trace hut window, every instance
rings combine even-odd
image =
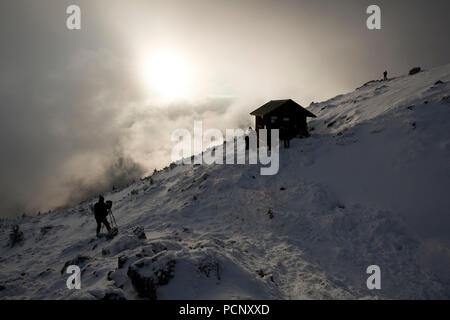
[[[284,116],[283,121],[290,121],[289,117],[285,117]]]
[[[277,116],[272,116],[271,119],[271,123],[275,123],[278,118]]]

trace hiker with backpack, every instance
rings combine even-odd
[[[388,80],[387,75],[387,71],[386,69],[383,73],[384,79],[384,81],[387,81]]]
[[[100,233],[102,223],[104,224],[108,232],[110,232],[111,228],[109,222],[107,221],[107,217],[112,206],[112,201],[107,201],[105,204],[104,198],[101,194],[97,203],[95,203],[94,208],[95,220],[96,218],[97,225],[96,234],[98,238]]]

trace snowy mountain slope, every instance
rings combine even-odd
[[[120,191],[104,196],[114,202],[113,210],[120,229],[119,235],[111,241],[95,238],[95,222],[88,207],[97,199],[91,199],[73,208],[3,223],[0,235],[0,298],[67,299],[135,298],[142,297],[164,299],[271,299],[450,298],[450,255],[448,247],[449,223],[449,159],[450,143],[449,120],[450,64],[412,76],[404,76],[385,82],[372,82],[350,93],[310,106],[310,110],[319,117],[308,124],[314,129],[310,138],[293,140],[290,149],[280,149],[280,172],[274,176],[259,176],[260,167],[253,165],[174,165]],[[82,269],[82,290],[67,290],[65,266],[77,263]],[[369,291],[366,286],[366,268],[373,263],[381,267],[382,290]],[[8,248],[9,231],[13,223],[19,224],[25,236],[23,243]],[[144,240],[136,227],[146,230]],[[434,85],[438,79],[444,83]]]
[[[448,98],[450,90],[449,77],[449,65],[412,76],[404,76],[385,82],[374,82],[359,89],[354,92],[310,107],[319,117],[309,125],[316,127],[316,134],[323,134],[328,138],[330,132],[336,135],[334,139],[342,148],[333,148],[332,157],[322,157],[315,167],[321,170],[321,174],[312,170],[306,170],[311,177],[334,187],[343,196],[393,210],[403,215],[406,221],[421,235],[427,238],[437,237],[450,246],[450,213],[450,198],[448,192],[450,185],[449,157],[450,145],[450,121],[448,115]],[[350,161],[352,165],[341,165]],[[439,80],[444,83],[434,85]],[[341,183],[345,180],[345,186]]]

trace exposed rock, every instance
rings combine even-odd
[[[88,256],[78,255],[77,257],[66,262],[61,270],[61,274],[63,274],[68,266],[72,265],[76,265],[80,267],[87,261],[88,261],[92,258]]]
[[[128,257],[124,255],[123,255],[119,257],[118,260],[118,268],[120,269],[125,265],[128,260]]]
[[[337,121],[333,121],[331,122],[326,126],[329,127],[333,126],[336,122]]]
[[[54,227],[50,225],[49,226],[45,226],[40,229],[40,231],[41,235],[45,235]]]
[[[164,244],[157,242],[153,243],[150,244],[150,245],[143,248],[141,252],[142,256],[146,256],[146,257],[155,255],[163,251],[167,251],[168,250],[166,246]]]
[[[131,281],[134,288],[140,297],[156,300],[157,296],[156,292],[158,287],[168,284],[174,275],[175,261],[171,256],[164,253],[162,253],[150,258],[144,258],[133,263],[128,269],[127,274]]]
[[[421,68],[419,67],[415,67],[413,68],[409,71],[409,75],[414,75],[420,72],[421,70]]]

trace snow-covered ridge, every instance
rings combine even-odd
[[[311,138],[291,141],[291,149],[280,149],[280,172],[274,176],[259,176],[259,165],[173,165],[120,191],[104,196],[114,202],[113,211],[119,226],[120,234],[111,241],[95,238],[95,221],[88,207],[97,199],[90,199],[73,208],[2,223],[0,235],[0,297],[4,299],[115,299],[119,298],[196,299],[279,299],[450,298],[450,255],[446,236],[450,224],[448,191],[450,187],[449,165],[450,161],[450,64],[411,76],[403,76],[384,82],[373,81],[352,92],[308,107],[319,117],[309,123],[312,133]],[[82,290],[67,290],[65,268],[75,263],[82,268]],[[374,264],[381,266],[382,289],[370,291],[366,286],[366,267]],[[25,240],[13,246],[8,246],[11,224],[19,224]]]

